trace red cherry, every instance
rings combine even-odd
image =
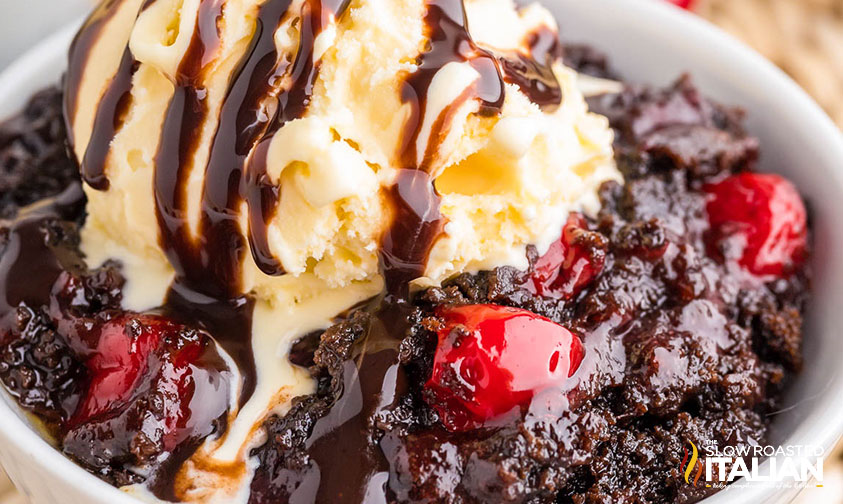
[[[463,431],[480,427],[489,420],[528,404],[536,393],[564,383],[578,368],[584,353],[580,340],[564,327],[526,310],[492,305],[469,305],[440,309],[437,313],[445,322],[438,332],[439,342],[435,356],[432,375],[425,386],[425,398],[438,413],[445,427],[451,431]]]
[[[120,318],[112,320],[106,323],[99,329],[98,342],[93,354],[86,362],[89,373],[90,382],[85,399],[75,415],[75,419],[83,422],[112,409],[118,404],[129,399],[137,384],[147,370],[150,353],[157,347],[161,337],[159,329],[153,330],[148,326]],[[130,336],[126,326],[130,323],[138,333]]]
[[[704,187],[708,194],[707,211],[711,229],[707,235],[710,252],[715,256],[735,260],[749,271],[757,275],[784,276],[804,260],[807,241],[807,213],[802,199],[795,187],[789,181],[778,175],[743,173]]]
[[[553,243],[545,255],[538,260],[529,287],[541,296],[560,297],[564,299],[569,299],[577,294],[582,288],[588,284],[602,271],[605,260],[605,255],[602,250],[589,249],[582,243],[582,239],[588,231],[586,220],[581,214],[572,213],[569,217],[559,240]]]
[[[157,316],[131,314],[112,319],[90,329],[77,340],[77,350],[85,343],[96,345],[85,352],[89,383],[74,414],[65,427],[75,429],[85,424],[102,422],[120,416],[138,401],[150,401],[150,394],[155,396],[156,410],[139,429],[158,431],[164,450],[171,451],[184,441],[200,432],[212,429],[211,422],[227,409],[228,399],[227,386],[220,386],[228,380],[227,373],[216,368],[220,363],[214,355],[207,353],[212,342],[208,336]],[[194,397],[202,397],[203,404],[192,404]]]
[[[685,9],[689,9],[693,8],[694,0],[668,0],[669,2],[674,4]]]

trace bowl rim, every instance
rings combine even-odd
[[[740,60],[757,80],[765,80],[768,85],[782,91],[781,98],[791,101],[802,110],[805,119],[815,127],[815,134],[829,141],[829,147],[843,153],[843,134],[814,100],[795,82],[781,70],[758,53],[722,30],[699,17],[661,0],[589,0],[594,3],[620,9],[635,10],[653,18],[655,23],[675,23],[681,25],[689,37],[705,43],[731,60]],[[69,459],[37,433],[25,420],[25,414],[14,406],[14,401],[1,386],[4,401],[0,399],[0,439],[3,453],[8,447],[36,461],[44,476],[60,480],[64,485],[76,489],[92,502],[106,502],[116,504],[137,504],[141,501],[97,478]],[[26,81],[65,51],[80,22],[74,21],[33,47],[18,58],[0,74],[0,108],[11,111],[20,110],[25,101],[10,106],[3,101],[18,98],[22,80]],[[754,486],[728,487],[703,501],[708,504],[727,502],[761,502],[772,498],[781,491],[771,486]],[[808,439],[800,440],[801,445],[823,446],[826,456],[843,434],[843,414],[834,419],[829,418],[822,428],[812,432]],[[843,188],[843,170],[838,170],[837,185]],[[541,3],[563,3],[559,0],[537,0]],[[843,390],[837,394],[843,404]],[[15,480],[15,471],[11,470],[9,475]],[[30,92],[39,90],[30,88]]]

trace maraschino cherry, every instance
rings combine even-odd
[[[211,423],[228,409],[228,370],[218,368],[223,365],[213,348],[213,342],[207,334],[186,327],[159,316],[143,314],[127,314],[88,326],[87,330],[72,337],[75,348],[83,358],[88,372],[88,385],[73,416],[66,422],[65,429],[75,429],[111,421],[142,402],[152,402],[155,406],[136,428],[143,430],[148,438],[156,438],[162,450],[171,451],[187,440],[208,435],[213,428]],[[194,398],[201,398],[203,404],[196,404]]]
[[[493,305],[468,305],[441,309],[436,313],[444,322],[438,333],[438,346],[435,356],[432,374],[425,387],[425,398],[438,413],[443,424],[449,431],[464,431],[481,427],[488,421],[529,403],[535,394],[550,388],[560,386],[574,374],[582,360],[584,351],[580,340],[564,327],[526,310]]]
[[[682,8],[690,10],[693,6],[694,2],[694,0],[668,0],[669,2],[674,4]]]
[[[807,213],[802,199],[792,183],[780,176],[771,174],[741,173],[728,178],[716,184],[707,185],[705,189],[709,196],[707,204],[708,217],[711,228],[706,237],[711,254],[720,259],[735,260],[747,270],[757,275],[782,277],[786,275],[804,260],[807,241]]]
[[[605,250],[593,248],[588,248],[584,242],[585,235],[589,232],[585,218],[580,213],[571,213],[563,230],[562,235],[536,263],[529,287],[541,296],[548,296],[568,299],[574,296],[594,279],[603,269],[605,258]]]

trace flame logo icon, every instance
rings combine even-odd
[[[697,447],[693,442],[689,442],[692,450],[689,461],[689,453],[687,447],[683,448],[684,452],[684,456],[679,470],[684,471],[684,479],[686,483],[691,484],[696,487],[702,473],[703,463],[699,462],[699,453]],[[697,469],[692,481],[691,474],[696,466]]]

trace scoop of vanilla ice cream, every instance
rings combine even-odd
[[[312,55],[319,68],[309,105],[301,117],[287,123],[273,136],[266,155],[267,174],[281,195],[267,225],[268,245],[287,273],[276,277],[263,273],[249,258],[243,262],[243,290],[267,298],[299,300],[321,289],[343,287],[355,282],[373,282],[372,291],[379,289],[379,241],[392,216],[382,191],[391,185],[402,162],[399,157],[411,109],[402,97],[403,80],[416,70],[417,58],[429,42],[424,23],[426,1],[353,0],[344,13],[317,36]],[[589,113],[573,72],[557,62],[552,68],[564,91],[561,107],[544,111],[516,86],[508,83],[502,113],[492,116],[478,114],[479,104],[472,99],[449,111],[447,127],[435,134],[431,124],[422,124],[418,151],[423,153],[428,142],[437,144],[427,167],[442,198],[441,211],[447,225],[430,254],[424,275],[434,284],[456,273],[505,265],[526,266],[525,247],[533,243],[542,251],[558,238],[568,211],[597,211],[596,190],[603,181],[620,178],[612,160],[612,134],[605,118]],[[137,61],[129,104],[111,145],[104,172],[110,183],[106,191],[87,188],[89,216],[83,231],[83,248],[93,262],[117,256],[128,270],[142,270],[143,274],[129,275],[129,302],[153,305],[166,289],[173,271],[161,246],[153,192],[153,178],[163,122],[197,23],[201,0],[158,0],[142,10],[140,0],[124,0],[108,21],[108,35],[95,42],[82,80],[72,125],[75,153],[83,160],[91,135],[97,106],[120,62],[122,36]],[[208,111],[186,186],[187,224],[194,232],[198,226],[204,171],[228,86],[256,31],[258,9],[264,2],[253,0],[219,0],[217,57],[204,62]],[[465,2],[471,35],[479,46],[494,51],[529,51],[529,37],[539,29],[558,30],[550,13],[536,5],[518,10],[511,0],[469,0]],[[479,77],[469,64],[456,62],[442,67],[431,83],[424,117],[436,118]],[[300,40],[298,17],[294,14],[285,17],[273,36],[281,58],[295,59]],[[299,12],[303,0],[296,0],[288,12]],[[240,233],[249,228],[243,211]]]

